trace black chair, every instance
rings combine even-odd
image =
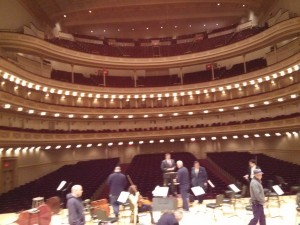
[[[216,220],[215,209],[220,208],[222,208],[223,201],[224,199],[224,195],[222,194],[220,194],[216,196],[216,202],[214,203],[210,203],[206,204],[206,207],[209,208],[213,209],[214,217]]]

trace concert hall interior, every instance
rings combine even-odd
[[[0,0],[0,225],[27,224],[55,225],[71,223],[71,200],[83,208],[84,221],[73,224],[109,224],[105,220],[114,219],[110,224],[163,224],[164,215],[179,220],[179,225],[218,224],[247,224],[257,212],[255,206],[263,207],[267,224],[300,225],[300,1],[292,0],[125,0]],[[114,173],[124,173],[127,184],[118,197],[119,211],[114,208],[110,178]],[[253,185],[260,182],[261,170],[264,204],[255,199]],[[133,202],[133,196],[139,196],[137,204]]]

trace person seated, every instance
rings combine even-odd
[[[131,185],[128,190],[129,194],[129,198],[128,198],[133,207],[133,209],[134,217],[138,219],[137,214],[143,212],[150,212],[151,218],[151,223],[154,224],[154,222],[151,203],[149,200],[143,198],[138,190],[136,185]]]

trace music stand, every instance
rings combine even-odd
[[[278,196],[278,200],[279,206],[278,210],[279,210],[279,215],[274,216],[270,217],[273,218],[278,217],[282,218],[282,215],[280,215],[281,214],[280,211],[281,207],[280,200],[280,196],[284,194],[284,193],[280,186],[278,185],[273,185],[272,188]]]
[[[152,192],[153,196],[156,197],[167,197],[168,195],[169,187],[164,187],[156,186],[154,190]]]
[[[230,184],[229,186],[228,184],[229,189],[233,191],[234,193],[238,193],[242,191],[234,184]]]
[[[117,200],[119,202],[123,204],[125,204],[127,201],[130,193],[125,191],[122,191],[119,196]]]

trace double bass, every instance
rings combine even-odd
[[[152,203],[147,197],[143,197],[140,193],[138,201],[138,207],[141,207],[143,205],[152,205]],[[128,175],[127,174],[127,178],[130,184],[131,185],[137,186],[133,183],[133,182],[130,176]]]

